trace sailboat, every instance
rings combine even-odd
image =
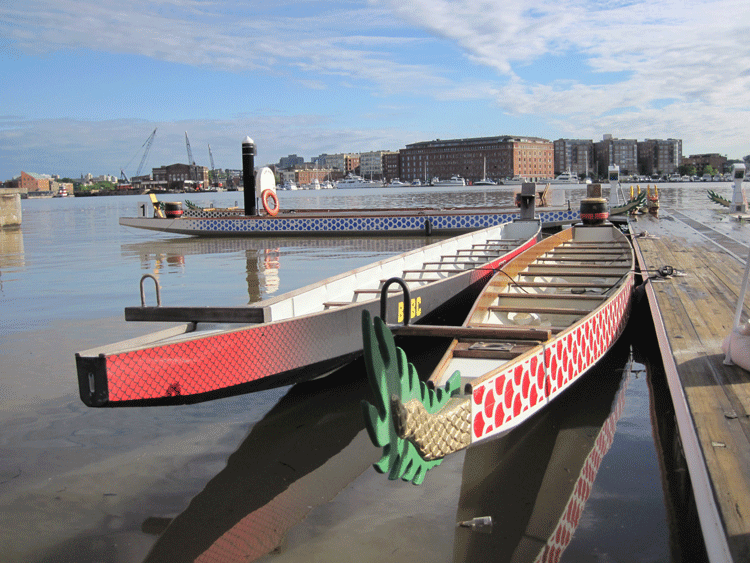
[[[478,186],[483,186],[487,185],[494,186],[498,184],[494,181],[487,178],[486,171],[486,157],[484,157],[483,178],[472,184]]]

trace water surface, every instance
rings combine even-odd
[[[502,440],[447,458],[421,486],[389,481],[370,467],[379,454],[368,440],[359,417],[359,402],[368,392],[360,363],[326,380],[196,405],[152,408],[88,409],[79,400],[73,353],[155,330],[156,326],[123,322],[123,307],[139,304],[138,280],[147,272],[158,277],[165,305],[245,305],[431,242],[426,238],[328,238],[198,239],[127,229],[117,224],[119,216],[134,215],[143,196],[23,200],[23,228],[0,233],[0,398],[0,515],[0,561],[251,561],[350,561],[355,549],[359,561],[460,561],[488,549],[523,554],[517,539],[526,535],[535,503],[548,513],[547,530],[570,497],[541,486],[546,475],[578,480],[580,458],[556,465],[555,445],[567,435],[580,455],[618,408],[610,445],[597,471],[577,525],[562,552],[562,561],[668,561],[674,559],[673,530],[652,428],[649,376],[627,341],[601,371],[602,385],[589,386]],[[510,205],[513,195],[508,189],[392,188],[387,189],[279,192],[283,208],[333,208]],[[708,219],[743,237],[704,196],[706,187],[731,197],[730,184],[660,184],[661,206],[705,211]],[[242,202],[242,193],[176,195],[173,199],[227,207]],[[423,374],[440,358],[441,346],[421,343],[408,352]],[[477,534],[455,526],[458,520],[493,515],[493,534]],[[566,189],[566,197],[576,202],[585,191]]]

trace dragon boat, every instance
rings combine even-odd
[[[513,257],[536,244],[541,234],[541,223],[534,213],[534,194],[525,197],[519,220],[446,239],[248,306],[236,307],[162,307],[157,286],[157,306],[145,306],[144,287],[148,275],[141,279],[141,306],[125,308],[126,321],[174,322],[183,324],[141,337],[77,353],[76,362],[81,400],[88,406],[135,406],[192,403],[277,387],[323,376],[357,358],[362,352],[359,324],[363,310],[423,322],[444,308],[459,304],[468,308],[495,270]],[[406,300],[389,281],[394,278],[411,293]]]
[[[732,201],[722,196],[713,190],[707,190],[707,196],[712,202],[717,203],[725,207],[730,207]]]
[[[606,200],[598,196],[581,201],[581,215],[584,222],[547,238],[503,266],[484,287],[462,326],[389,326],[382,320],[363,312],[362,325],[365,363],[376,403],[362,402],[366,426],[374,444],[384,450],[375,468],[391,478],[421,483],[427,471],[449,454],[479,442],[506,434],[564,393],[595,365],[618,339],[628,320],[634,284],[634,253],[630,241],[620,229],[607,221]],[[403,353],[395,347],[394,335],[419,335],[452,338],[449,347],[426,383],[422,381]]]

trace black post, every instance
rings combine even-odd
[[[242,143],[242,157],[243,173],[244,195],[244,203],[245,215],[256,215],[255,187],[254,158],[256,154],[256,148],[252,139],[248,135]]]

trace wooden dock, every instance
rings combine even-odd
[[[750,242],[750,225],[713,210],[697,211],[661,210],[659,219],[644,215],[633,222],[636,253],[645,277],[650,276],[646,290],[655,325],[695,499],[709,561],[750,562],[750,374],[736,365],[725,365],[721,346],[725,337],[731,332]],[[668,265],[674,269],[674,275],[665,277],[658,272]],[[747,321],[750,302],[748,297],[742,319]]]

